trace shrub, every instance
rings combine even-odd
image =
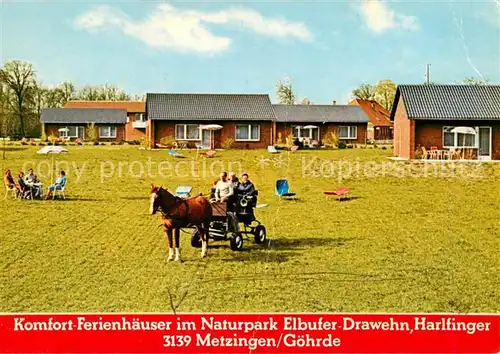
[[[41,136],[40,140],[42,141],[40,142],[47,142],[48,140],[48,138],[46,134],[44,132]]]
[[[285,138],[285,143],[286,147],[290,148],[290,147],[294,146],[294,141],[293,136],[294,135],[290,134]]]
[[[385,150],[388,148],[386,146],[381,146],[383,147],[380,149]]]
[[[37,145],[40,146],[46,146],[46,144],[42,142],[41,142]]]
[[[423,153],[422,148],[421,150],[420,148],[416,150],[414,155],[414,159],[422,159],[423,157]]]
[[[150,140],[147,138],[143,137],[142,139],[141,137],[141,141],[140,144],[143,148],[148,149],[150,148]]]
[[[226,138],[228,139],[225,139],[223,143],[221,145],[223,149],[231,149],[231,148],[234,144],[234,139],[230,138]]]
[[[352,149],[354,146],[352,144],[348,144],[347,147],[348,149]]]
[[[98,137],[97,130],[94,123],[93,122],[87,125],[86,134],[87,140],[94,143],[95,146],[99,144],[95,144],[97,141],[98,143]]]
[[[323,145],[328,146],[326,147],[334,148],[339,147],[339,140],[335,132],[329,132],[325,137],[323,140]]]
[[[172,147],[175,141],[175,137],[170,135],[169,135],[160,139],[160,144],[170,148]],[[148,141],[149,143],[149,139],[146,139]],[[142,141],[140,144],[142,145]],[[144,139],[146,138],[142,138]]]
[[[347,145],[344,141],[342,141],[338,142],[338,145],[337,145],[339,149],[344,149],[348,146]]]
[[[93,144],[95,146],[99,145],[99,142],[98,141],[94,141]]]

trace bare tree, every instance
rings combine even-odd
[[[481,78],[468,77],[461,81],[460,83],[466,85],[479,86],[483,86],[488,84],[490,80]]]
[[[281,104],[287,104],[291,105],[295,104],[296,96],[293,91],[292,86],[291,80],[288,78],[284,82],[278,81],[276,87],[276,91],[278,99]]]

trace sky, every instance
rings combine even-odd
[[[109,2],[87,1],[24,1],[2,0],[1,5],[1,62],[16,59],[30,62],[34,65],[38,79],[50,86],[71,79],[77,86],[107,84],[118,85],[131,94],[143,94],[147,92],[258,93],[268,94],[275,103],[276,81],[289,78],[299,99],[306,97],[316,104],[347,104],[353,89],[364,83],[374,84],[386,78],[400,84],[419,84],[425,82],[426,64],[430,63],[430,80],[439,83],[454,83],[468,77],[482,77],[494,84],[500,84],[500,0],[484,1],[379,1],[247,1],[243,2],[217,1],[119,1]]]

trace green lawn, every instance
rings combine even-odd
[[[195,160],[195,152],[183,152],[187,159],[175,160],[165,151],[143,151],[134,146],[69,146],[70,154],[55,157],[57,161],[67,161],[68,188],[66,201],[23,201],[0,198],[0,311],[101,312],[171,312],[171,300],[180,312],[258,312],[281,311],[385,312],[500,312],[499,276],[500,164],[462,164],[454,169],[449,165],[415,166],[388,160],[390,150],[356,149],[270,154],[265,151],[221,151],[216,158]],[[260,190],[259,203],[269,203],[268,207],[255,211],[267,228],[270,242],[263,247],[246,240],[243,252],[231,252],[228,242],[211,242],[208,259],[199,259],[200,250],[191,248],[188,235],[182,234],[181,251],[185,263],[166,263],[168,249],[158,216],[148,216],[148,196],[151,181],[174,190],[178,184],[191,184],[196,192],[207,193],[220,168],[240,172],[237,162]],[[50,158],[36,154],[37,147],[10,147],[0,165],[18,171],[25,162],[46,171]],[[296,201],[281,201],[274,195],[274,181],[285,176],[300,199]],[[325,200],[322,191],[341,185],[352,187],[352,201]],[[150,162],[152,176],[138,176],[141,164],[147,170]],[[162,160],[165,178],[159,177],[157,166]],[[344,180],[337,177],[339,161],[343,168]],[[111,178],[111,162],[116,170]]]

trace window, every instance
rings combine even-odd
[[[84,127],[76,126],[65,126],[67,127],[62,127],[59,129],[64,129],[59,131],[59,136],[62,138],[77,138],[79,137],[83,139],[84,137]]]
[[[259,141],[260,139],[260,126],[258,125],[236,125],[236,132],[235,136],[237,141]]]
[[[355,126],[341,126],[339,129],[339,139],[356,139],[357,137],[357,127]]]
[[[452,131],[457,127],[445,126],[443,128],[443,147],[447,148],[470,147],[476,147],[476,137],[478,133],[478,127],[473,127],[475,134],[466,134]]]
[[[305,128],[301,126],[294,126],[292,136],[295,140],[297,138],[301,140],[305,138],[306,139],[315,140],[319,140],[319,129],[318,127],[310,128]]]
[[[100,127],[99,128],[99,134],[100,138],[116,138],[116,127],[112,126],[102,126]]]
[[[176,125],[176,140],[194,140],[199,141],[201,136],[200,131],[200,126],[195,124],[178,124],[180,125]]]
[[[142,122],[146,121],[145,118],[145,117],[144,113],[136,113],[135,116],[135,121],[138,122]]]

